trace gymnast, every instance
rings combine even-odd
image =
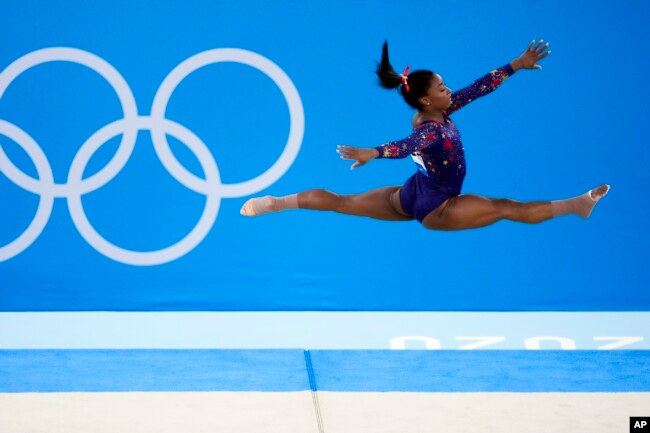
[[[354,161],[350,169],[357,168],[376,158],[400,159],[411,155],[417,166],[417,171],[401,186],[389,186],[358,194],[341,195],[322,189],[314,189],[282,197],[267,196],[248,200],[241,209],[241,215],[254,216],[290,209],[306,209],[335,212],[384,220],[397,221],[418,220],[426,229],[441,230],[459,230],[483,227],[504,219],[527,223],[539,223],[561,215],[576,214],[587,219],[597,202],[609,192],[609,185],[602,185],[579,196],[563,200],[527,202],[460,193],[466,172],[465,155],[459,132],[450,117],[455,112],[478,98],[492,92],[519,69],[542,69],[538,62],[550,54],[549,43],[531,41],[523,54],[508,64],[492,71],[464,89],[452,93],[440,75],[428,70],[410,71],[409,66],[399,75],[390,64],[387,43],[383,44],[382,56],[376,71],[381,86],[387,89],[397,89],[407,104],[417,110],[412,121],[413,133],[403,140],[390,142],[374,148],[361,148],[350,146],[336,146],[341,159]]]

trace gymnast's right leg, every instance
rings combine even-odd
[[[462,230],[483,227],[504,219],[531,224],[539,223],[558,216],[570,214],[575,214],[588,218],[597,202],[609,192],[609,185],[603,185],[582,195],[569,199],[552,201],[523,203],[507,199],[494,199],[473,195],[461,195],[450,198],[438,208],[427,215],[423,221],[423,225],[428,229],[441,230]]]
[[[344,214],[369,217],[382,220],[397,221],[408,221],[414,219],[402,210],[399,198],[399,186],[381,188],[360,194],[346,195],[339,195],[323,189],[315,189],[282,197],[267,196],[248,200],[241,209],[240,214],[247,216],[257,216],[262,214],[296,208],[335,212]]]

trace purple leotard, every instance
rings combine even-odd
[[[405,182],[400,191],[400,199],[404,211],[421,222],[431,212],[449,198],[460,194],[466,171],[465,155],[459,132],[449,116],[472,101],[493,91],[514,72],[510,64],[492,71],[469,86],[452,94],[450,108],[443,113],[444,122],[426,121],[416,127],[410,136],[400,141],[390,142],[377,147],[379,158],[404,158],[411,155],[419,170]]]

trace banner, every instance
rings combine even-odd
[[[63,0],[51,2],[15,2],[5,8],[0,33],[0,311],[642,311],[650,309],[650,278],[646,268],[650,207],[644,198],[649,182],[647,59],[643,54],[650,8],[643,2],[632,2],[613,8],[584,1],[532,4],[510,0],[495,5],[488,2],[291,2],[110,2],[94,4]],[[519,70],[492,93],[470,104],[452,116],[462,136],[468,168],[462,192],[527,202],[571,198],[607,182],[612,188],[587,221],[571,215],[534,225],[505,221],[480,229],[453,232],[429,231],[417,222],[388,222],[327,212],[294,210],[247,219],[238,212],[249,197],[290,194],[316,188],[348,195],[401,184],[418,169],[410,159],[376,160],[354,171],[336,155],[337,144],[372,147],[410,135],[413,112],[397,92],[379,88],[374,71],[386,39],[395,70],[432,69],[455,91],[518,57],[533,39],[551,42],[552,55],[540,62],[543,70]]]

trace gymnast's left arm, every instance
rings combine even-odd
[[[494,70],[477,80],[469,86],[453,93],[451,97],[452,103],[447,111],[447,115],[453,113],[471,102],[496,90],[503,82],[517,71],[521,69],[536,69],[541,71],[542,67],[536,63],[548,56],[552,52],[548,50],[549,44],[541,40],[537,43],[532,40],[525,52],[505,66]]]

